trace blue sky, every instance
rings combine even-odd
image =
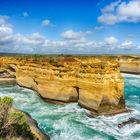
[[[140,8],[140,0],[19,0],[0,0],[0,52],[13,53],[44,53],[48,54],[53,53],[60,53],[89,54],[140,54],[140,29]]]

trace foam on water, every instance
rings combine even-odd
[[[126,78],[131,77],[132,78],[136,78],[136,79],[140,78],[140,75],[135,75],[123,73],[121,74]]]
[[[114,116],[108,117],[102,116],[95,118],[89,118],[87,115],[88,111],[78,106],[77,103],[73,103],[64,105],[56,105],[47,103],[42,100],[36,93],[31,90],[19,87],[20,86],[14,85],[0,85],[0,96],[9,96],[14,98],[14,106],[18,108],[31,114],[32,117],[36,119],[42,131],[48,134],[49,134],[52,139],[53,140],[117,140],[115,139],[120,140],[120,139],[125,140],[140,140],[140,125],[131,126],[131,125],[126,126],[121,129],[119,129],[117,125],[122,122],[127,120],[130,117],[140,118],[140,77],[128,75],[125,75],[125,94],[126,102],[127,106],[128,106],[133,109],[133,113],[124,113]]]

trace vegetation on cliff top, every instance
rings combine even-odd
[[[9,97],[2,97],[4,98],[0,98],[0,139],[3,140],[12,140],[10,139],[17,140],[35,140],[37,139],[35,135],[32,133],[29,125],[26,118],[25,114],[21,112],[16,111],[12,108],[11,107],[12,102],[13,104],[13,99]]]

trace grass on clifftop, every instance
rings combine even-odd
[[[31,132],[29,124],[28,125],[27,120],[25,114],[21,112],[15,111],[11,108],[12,102],[13,104],[13,99],[9,97],[2,97],[4,98],[0,98],[0,140],[18,140],[16,139],[25,140],[25,139],[32,140],[36,140],[36,139],[35,135]]]

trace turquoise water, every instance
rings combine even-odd
[[[127,106],[128,106],[134,110],[132,113],[125,113],[111,117],[105,117],[103,116],[95,118],[90,118],[85,115],[89,112],[88,111],[79,107],[76,103],[74,103],[63,105],[59,105],[49,104],[45,102],[32,91],[28,89],[23,88],[16,85],[0,85],[0,96],[10,96],[14,98],[14,106],[17,108],[27,112],[30,113],[33,118],[37,120],[38,123],[41,130],[48,134],[52,139],[53,140],[140,140],[140,125],[132,126],[127,126],[122,129],[118,129],[117,124],[122,122],[129,118],[130,117],[135,117],[140,119],[140,76],[124,75],[125,77],[125,92],[126,102]]]

